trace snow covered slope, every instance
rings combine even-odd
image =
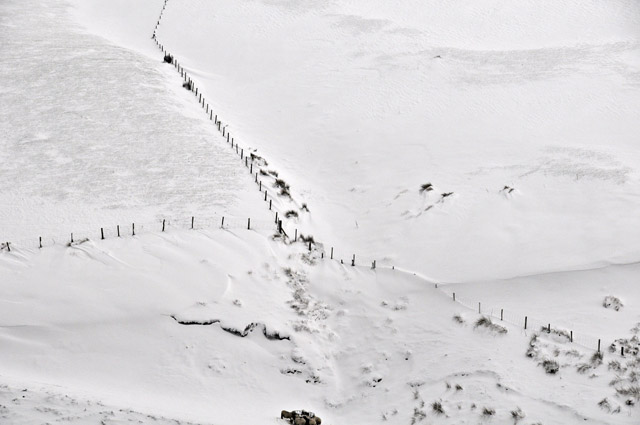
[[[238,139],[265,152],[312,210],[314,234],[345,252],[403,266],[443,280],[469,280],[520,275],[588,266],[623,256],[638,257],[640,230],[636,215],[640,201],[638,137],[640,118],[639,40],[640,6],[634,0],[594,1],[417,1],[387,2],[197,1],[169,0],[158,33],[159,40],[189,69]],[[420,193],[421,184],[432,183],[434,191]]]
[[[228,215],[266,220],[270,219],[256,194],[250,176],[238,166],[239,161],[207,122],[171,67],[156,57],[146,57],[85,32],[72,20],[66,2],[4,1],[0,7],[0,53],[4,59],[0,69],[2,100],[0,107],[0,130],[5,137],[0,154],[0,193],[0,239],[17,243],[36,244],[39,236],[59,236],[92,231],[94,235],[103,227],[148,222],[164,218],[187,219],[193,215],[203,220]],[[156,17],[161,3],[151,2],[147,6]],[[148,38],[155,18],[151,18],[144,42],[153,48]]]
[[[280,409],[307,408],[322,416],[325,424],[635,424],[638,417],[640,362],[638,268],[638,127],[638,5],[631,1],[473,1],[455,2],[169,1],[157,36],[180,61],[244,147],[253,147],[270,162],[261,176],[272,191],[273,171],[290,186],[293,199],[276,198],[277,208],[298,208],[286,226],[316,237],[312,247],[274,235],[273,221],[250,176],[182,85],[173,67],[165,65],[150,36],[163,3],[157,0],[73,1],[6,1],[0,7],[3,61],[2,131],[9,136],[2,151],[2,238],[35,237],[42,231],[63,232],[59,224],[93,228],[96,236],[38,250],[17,243],[10,251],[0,245],[0,423],[150,423],[281,424]],[[134,220],[196,216],[209,224],[185,231],[182,225],[99,241],[96,230],[108,221]],[[221,214],[257,217],[258,228],[217,227]],[[451,281],[444,285],[425,276]],[[357,267],[348,263],[357,252]]]

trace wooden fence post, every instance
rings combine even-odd
[[[298,230],[296,227],[295,231],[294,242],[297,242]]]
[[[308,248],[310,252],[312,249],[312,243],[313,242],[309,241],[309,248]]]
[[[481,304],[482,303],[478,302],[478,313],[481,314]]]
[[[132,223],[132,236],[135,236],[135,223]]]
[[[101,240],[102,240],[106,239],[104,237],[104,231],[102,227],[101,230]]]
[[[278,229],[280,234],[284,233],[283,232],[282,225],[282,220],[279,220],[278,223]]]
[[[278,223],[278,213],[276,210],[275,217],[275,223]]]
[[[42,248],[42,237],[39,237],[39,248]]]
[[[73,235],[73,233],[71,233],[71,240],[70,240],[72,244],[74,242]]]
[[[453,300],[455,303],[456,299],[456,295],[454,291],[453,293]]]
[[[163,218],[162,225],[162,232],[166,231],[165,230],[165,221]]]
[[[194,229],[194,216],[192,216],[191,219],[191,229]]]
[[[224,216],[222,216],[221,226],[223,229],[224,225]]]
[[[573,332],[571,329],[570,334],[570,342],[573,342]]]
[[[270,199],[269,202],[269,210],[272,210],[272,199]]]
[[[333,259],[334,255],[334,249],[332,246],[331,249],[330,259]]]
[[[250,230],[250,218],[248,218],[248,225],[247,229]]]
[[[601,344],[601,340],[599,338],[598,341],[598,347],[597,352],[600,353]]]
[[[355,266],[355,255],[354,253],[352,259],[352,264],[350,265]]]
[[[525,316],[524,324],[524,328],[526,331],[527,327],[527,318],[528,320],[527,316]]]
[[[9,243],[7,240],[6,245],[8,252],[11,252],[10,243],[10,241]]]
[[[264,193],[265,193],[264,201],[268,200],[267,199],[267,191],[266,188]]]
[[[501,310],[501,319],[499,320],[503,321],[504,310],[502,308]]]

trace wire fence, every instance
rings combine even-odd
[[[472,300],[461,296],[454,292],[445,290],[446,286],[439,286],[438,289],[445,293],[455,302],[467,308],[476,312],[480,315],[488,316],[499,321],[511,324],[524,330],[539,331],[561,335],[567,338],[570,343],[576,344],[588,349],[600,352],[604,346],[602,339],[591,336],[586,334],[574,332],[571,327],[563,327],[541,319],[494,306],[488,305],[476,300]]]
[[[244,218],[223,216],[217,217],[204,217],[200,218],[193,216],[188,218],[182,218],[160,219],[152,221],[126,223],[88,229],[77,229],[72,232],[64,234],[42,236],[19,240],[0,242],[0,251],[9,251],[16,248],[40,249],[58,245],[65,245],[69,246],[89,240],[101,240],[117,238],[132,237],[140,235],[167,232],[173,230],[183,230],[187,229],[196,230],[227,229],[266,230],[276,230],[275,224],[269,221]]]

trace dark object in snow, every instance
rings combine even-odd
[[[426,184],[422,184],[420,189],[420,193],[428,192],[433,190],[433,185],[430,183],[424,183]]]
[[[287,419],[291,424],[296,425],[321,425],[322,422],[320,417],[316,416],[313,412],[302,410],[297,410],[291,411],[281,410],[281,419]]]
[[[173,57],[171,55],[167,54],[165,54],[164,58],[164,62],[169,64],[173,63]]]
[[[192,86],[190,81],[188,81],[183,83],[182,87],[188,90],[189,91],[193,90],[192,89]]]

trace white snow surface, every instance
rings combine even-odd
[[[291,186],[291,198],[277,195],[273,175],[259,175],[275,206],[271,212],[243,163],[217,131],[173,66],[165,63],[151,36],[165,1],[157,0],[5,0],[0,4],[1,102],[0,238],[13,246],[0,245],[0,424],[59,423],[283,424],[279,410],[309,409],[327,424],[636,424],[639,416],[640,337],[639,241],[640,5],[632,0],[403,1],[167,0],[156,35],[159,41],[182,64],[239,144],[270,162],[255,168],[275,172]],[[284,221],[289,238],[274,237],[273,213],[289,210],[300,214]],[[145,223],[136,236],[114,237],[114,224]],[[290,240],[294,230],[315,237],[311,247]],[[58,242],[37,250],[38,235]],[[100,240],[98,229],[108,225],[106,240]],[[74,244],[59,243],[76,231]],[[167,232],[160,232],[160,220],[168,218]],[[188,230],[191,216],[197,216],[196,229]],[[620,309],[604,307],[605,296]],[[594,354],[600,339],[602,362]]]

